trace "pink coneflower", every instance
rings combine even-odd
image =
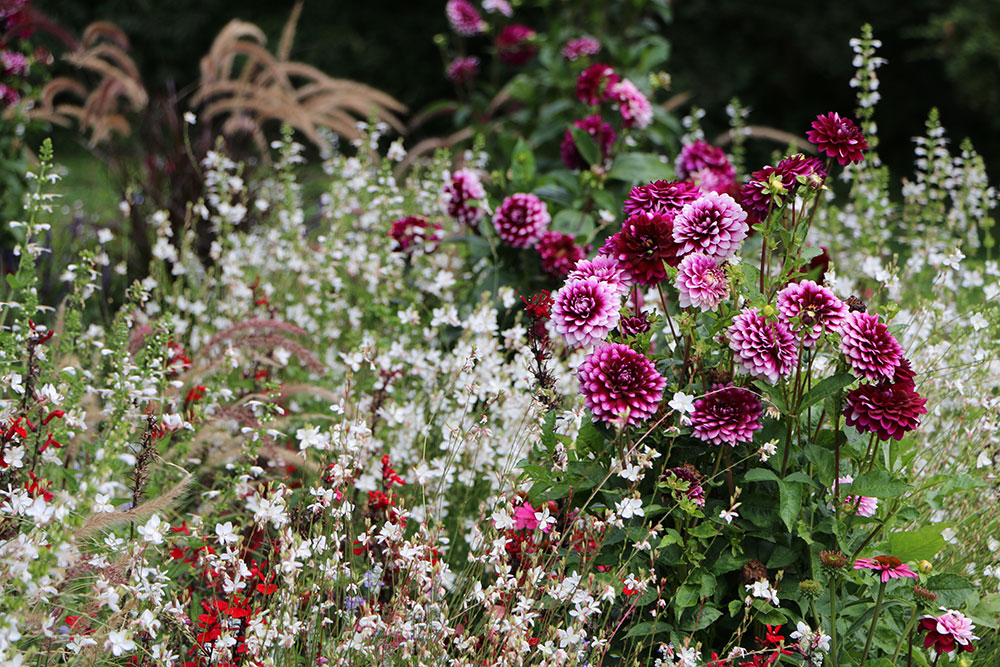
[[[615,258],[608,255],[600,255],[592,260],[583,260],[577,263],[567,277],[566,281],[583,279],[592,276],[610,285],[620,297],[627,294],[631,287],[631,282],[628,272]]]
[[[903,351],[899,343],[892,335],[885,324],[879,321],[878,316],[858,311],[848,313],[841,326],[841,351],[855,372],[874,382],[892,378],[903,357]]]
[[[772,384],[776,383],[780,378],[789,376],[795,368],[797,353],[794,337],[783,322],[779,320],[770,320],[754,308],[746,308],[737,316],[728,331],[730,345],[740,366],[749,374],[756,377],[762,377]]]
[[[649,101],[632,82],[626,79],[622,80],[609,87],[608,95],[615,102],[622,117],[624,126],[639,129],[643,129],[651,123],[653,116],[652,106]]]
[[[600,114],[595,114],[581,120],[575,121],[573,125],[587,132],[595,141],[600,151],[600,159],[602,164],[610,153],[617,136],[610,124],[602,120]],[[571,132],[568,128],[560,147],[560,155],[563,163],[568,169],[579,170],[587,169],[589,165],[579,152]]]
[[[444,188],[447,211],[450,216],[469,226],[475,226],[484,215],[484,211],[478,205],[478,201],[486,198],[486,193],[477,174],[469,170],[461,169],[454,172],[450,181]]]
[[[873,517],[877,511],[878,503],[878,498],[848,495],[841,501],[847,509],[854,510],[858,516],[867,517]],[[853,483],[854,479],[851,475],[839,477],[839,485],[845,485]]]
[[[667,487],[672,489],[672,495],[677,501],[684,497],[692,501],[696,507],[703,507],[705,503],[705,493],[701,484],[702,478],[693,467],[685,466],[668,469],[661,477],[661,484],[667,483]],[[679,480],[680,484],[672,481]],[[673,484],[679,488],[673,488]]]
[[[819,115],[811,125],[812,129],[807,132],[807,137],[810,142],[816,145],[819,150],[831,158],[835,158],[841,166],[863,161],[864,157],[862,152],[868,148],[866,140],[860,129],[848,118],[842,117],[834,111],[824,115]]]
[[[624,204],[624,212],[627,217],[643,212],[648,213],[662,213],[667,214],[672,218],[683,209],[686,205],[695,201],[703,194],[700,188],[691,181],[673,181],[657,180],[647,185],[634,186]]]
[[[530,193],[518,193],[507,197],[497,209],[493,217],[494,226],[499,236],[510,246],[520,248],[533,246],[538,241],[548,225],[551,219],[546,206],[538,197]]]
[[[576,83],[576,95],[579,100],[590,105],[597,105],[608,99],[609,89],[619,81],[619,77],[611,66],[603,63],[595,63],[583,71],[579,76]]]
[[[673,237],[673,223],[666,215],[658,214],[639,213],[627,219],[619,232],[609,237],[600,253],[612,256],[628,273],[633,282],[646,286],[653,286],[666,277],[664,262],[671,266],[676,266],[679,261],[679,247]]]
[[[511,24],[504,27],[495,40],[499,58],[503,63],[513,66],[524,66],[536,53],[538,48],[531,42],[537,33],[531,28],[521,24]]]
[[[763,407],[757,396],[748,390],[730,385],[718,385],[714,386],[708,394],[694,402],[694,409],[690,416],[690,420],[693,436],[710,444],[719,445],[726,444],[733,446],[739,443],[752,443],[754,433],[762,427]]]
[[[449,0],[446,4],[446,15],[453,29],[459,34],[469,36],[477,34],[484,31],[486,27],[486,23],[482,20],[481,16],[472,4],[466,0]]]
[[[678,179],[687,180],[692,180],[704,190],[732,194],[736,188],[736,180],[735,173],[727,157],[722,149],[711,145],[702,140],[698,140],[683,147],[676,161],[676,171]]]
[[[949,653],[958,649],[959,652],[974,652],[972,642],[980,639],[973,633],[975,626],[971,620],[958,611],[942,608],[945,613],[937,617],[928,615],[921,618],[919,629],[928,632],[924,639],[925,649],[933,646],[937,654]]]
[[[855,427],[858,431],[874,433],[879,440],[902,439],[906,433],[917,428],[920,423],[920,416],[926,414],[926,400],[916,392],[912,381],[902,380],[896,383],[864,384],[849,392],[846,397],[844,410],[847,425]]]
[[[848,307],[828,289],[810,280],[803,280],[797,283],[791,283],[777,294],[777,307],[781,317],[790,327],[795,336],[803,338],[802,346],[806,348],[813,347],[825,331],[839,331],[841,324],[848,313]]]
[[[576,245],[574,236],[554,231],[547,231],[542,234],[537,244],[536,248],[541,258],[541,264],[543,271],[557,278],[565,278],[579,261],[583,259],[590,250],[590,246],[584,247]]]
[[[729,294],[730,284],[725,272],[711,257],[702,253],[693,253],[688,255],[680,262],[675,280],[675,285],[679,293],[679,306],[684,307],[696,307],[703,311],[715,311],[719,305]]]
[[[566,44],[562,50],[562,54],[567,60],[574,61],[582,57],[597,54],[601,48],[600,42],[596,38],[589,36],[583,36],[571,40]]]
[[[626,345],[620,344],[603,344],[588,355],[577,371],[586,405],[597,420],[607,422],[623,419],[627,425],[639,424],[652,416],[658,407],[666,381],[648,358]]]
[[[565,338],[570,345],[577,347],[587,347],[606,338],[607,334],[618,325],[619,319],[620,298],[610,286],[594,277],[568,282],[555,294],[551,317],[557,332]]]
[[[857,570],[862,569],[869,569],[879,573],[882,583],[886,583],[891,579],[903,578],[906,577],[919,579],[919,575],[911,570],[908,565],[902,563],[898,558],[883,555],[868,559],[864,558],[856,560],[853,567]]]
[[[726,258],[736,254],[746,237],[749,227],[746,222],[747,214],[729,195],[707,192],[695,201],[688,204],[674,217],[673,238],[680,245],[682,254],[699,251],[716,258]]]
[[[464,57],[457,57],[447,66],[447,74],[449,79],[457,84],[462,84],[471,81],[478,75],[480,62],[478,57],[473,56],[468,56]]]
[[[404,252],[415,246],[426,252],[432,252],[436,248],[436,244],[442,237],[442,226],[437,223],[432,223],[417,217],[410,216],[394,220],[389,235],[396,243],[395,250]]]

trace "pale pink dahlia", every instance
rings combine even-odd
[[[461,169],[454,172],[450,181],[444,188],[447,211],[450,216],[469,226],[475,226],[485,213],[478,205],[478,201],[486,198],[486,192],[477,174],[469,170]]]
[[[568,282],[555,294],[551,317],[557,332],[565,338],[570,345],[578,347],[587,347],[606,338],[609,332],[618,325],[619,319],[620,298],[610,286],[594,277]]]
[[[841,324],[848,313],[848,307],[828,289],[810,280],[804,280],[797,283],[791,283],[777,294],[777,307],[781,317],[790,327],[794,334],[803,338],[802,346],[806,348],[813,347],[825,331],[839,331]]]
[[[543,233],[538,242],[536,248],[540,256],[543,271],[557,278],[565,278],[579,261],[583,259],[590,250],[590,246],[582,247],[577,245],[574,236],[550,230]]]
[[[737,316],[728,331],[731,349],[742,368],[749,374],[756,377],[762,377],[772,384],[776,383],[780,378],[789,376],[795,368],[797,357],[795,339],[784,323],[779,320],[770,320],[759,312],[757,308],[746,308]]]
[[[449,0],[446,4],[446,15],[453,29],[459,34],[469,36],[477,34],[484,31],[486,27],[486,23],[482,20],[481,16],[472,4],[466,0]]]
[[[759,399],[751,391],[731,385],[720,385],[713,386],[711,392],[694,402],[694,409],[690,416],[693,436],[710,444],[719,445],[726,444],[733,446],[739,443],[752,443],[754,433],[762,427],[763,408]]]
[[[703,311],[715,311],[719,305],[729,294],[729,281],[724,270],[710,257],[702,253],[693,253],[688,255],[680,262],[675,280],[675,285],[679,293],[679,306],[684,307],[696,307]]]
[[[646,128],[651,122],[653,117],[652,107],[649,101],[632,82],[627,79],[623,79],[609,88],[609,97],[615,102],[622,117],[624,127]]]
[[[903,358],[903,350],[898,342],[889,331],[887,326],[879,320],[879,316],[857,311],[848,313],[841,326],[841,351],[855,372],[874,382],[892,379]]]
[[[818,116],[807,133],[807,139],[830,158],[835,158],[841,166],[851,163],[858,163],[864,160],[863,151],[869,147],[861,130],[848,118],[842,117],[834,111],[827,114]]]
[[[601,48],[600,42],[596,38],[589,36],[584,36],[570,40],[562,50],[562,54],[567,60],[574,61],[585,56],[597,54]]]
[[[653,286],[666,277],[664,263],[675,267],[679,261],[679,247],[672,236],[673,224],[669,217],[663,214],[654,214],[640,213],[628,218],[619,232],[608,238],[601,250],[602,254],[610,255],[627,271],[632,281],[645,286]]]
[[[595,63],[583,71],[579,76],[576,83],[576,95],[579,100],[590,105],[597,105],[608,99],[609,89],[619,81],[619,77],[611,66],[603,63]]]
[[[736,179],[734,170],[722,149],[711,145],[701,139],[683,147],[676,161],[676,172],[679,179],[692,180],[704,190],[732,194],[736,191]]]
[[[627,294],[631,287],[631,283],[628,272],[616,259],[608,255],[600,255],[592,260],[582,260],[577,263],[567,277],[567,281],[583,279],[592,276],[610,285],[620,297]]]
[[[649,359],[624,344],[603,344],[589,354],[579,368],[578,375],[586,405],[597,420],[607,422],[624,419],[627,425],[639,424],[652,416],[657,410],[666,382]]]
[[[494,226],[499,236],[510,246],[520,248],[529,247],[535,245],[547,227],[551,219],[546,206],[538,197],[530,193],[518,193],[507,197],[497,209],[493,217]]]
[[[975,626],[971,620],[958,611],[942,608],[945,613],[937,617],[927,615],[921,618],[919,630],[928,632],[923,641],[926,649],[933,646],[937,654],[953,652],[957,647],[959,652],[974,652],[972,642],[980,639],[974,633]]]
[[[903,379],[898,382],[862,385],[848,393],[845,400],[845,409],[846,423],[861,432],[874,433],[879,440],[887,441],[891,439],[900,440],[908,432],[917,428],[920,423],[920,416],[926,414],[926,400],[916,392],[912,380]]]
[[[746,212],[729,195],[707,192],[695,201],[688,204],[674,217],[673,238],[681,247],[681,254],[698,251],[717,258],[726,258],[735,254],[747,236],[749,229]]]
[[[859,497],[848,495],[842,501],[845,508],[855,511],[856,515],[864,517],[871,517],[876,514],[878,505],[878,498],[860,496]],[[848,475],[839,478],[839,484],[844,485],[851,484],[854,480],[853,476]]]
[[[672,181],[658,180],[643,186],[634,186],[624,204],[624,212],[627,217],[643,212],[648,213],[663,213],[672,217],[683,209],[685,205],[695,201],[702,195],[701,189],[691,181]]]
[[[473,80],[478,75],[480,62],[478,57],[473,56],[457,57],[447,66],[447,74],[449,79],[457,84],[465,83]]]

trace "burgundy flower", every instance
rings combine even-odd
[[[436,242],[441,240],[442,225],[436,223],[432,224],[418,217],[409,216],[397,220],[393,222],[389,235],[396,243],[394,250],[401,251],[406,251],[416,245],[425,252],[432,252],[436,247]]]
[[[754,308],[746,308],[737,316],[728,331],[730,342],[730,347],[734,352],[736,360],[745,371],[752,376],[765,378],[770,384],[776,383],[780,378],[789,376],[795,368],[797,353],[794,337],[783,322],[779,320],[770,320]]]
[[[638,424],[650,418],[657,410],[666,382],[648,358],[626,345],[620,344],[603,344],[588,355],[577,371],[586,405],[598,421],[610,422],[624,418],[627,425]]]
[[[595,63],[583,71],[579,76],[576,83],[576,95],[579,100],[590,105],[597,105],[608,99],[609,88],[618,82],[620,78],[611,66],[603,63]]]
[[[666,213],[672,218],[688,204],[697,200],[702,194],[701,189],[691,181],[673,181],[657,180],[647,185],[634,187],[630,193],[624,204],[624,212],[627,218],[640,212],[651,213]]]
[[[938,655],[952,652],[957,648],[959,652],[974,652],[972,642],[980,639],[973,632],[976,626],[965,616],[957,611],[942,608],[945,613],[937,617],[925,616],[920,619],[919,629],[928,633],[924,639],[925,649],[933,646]]]
[[[647,314],[644,312],[620,319],[618,327],[623,336],[630,337],[635,337],[650,330],[650,323]]]
[[[554,231],[545,231],[537,243],[537,249],[541,257],[541,264],[543,271],[558,278],[565,278],[579,261],[584,258],[590,249],[590,245],[585,248],[576,245],[574,236]]]
[[[735,173],[727,157],[722,149],[711,145],[702,140],[698,140],[683,147],[676,161],[676,171],[678,179],[687,180],[692,180],[704,190],[722,193],[733,194],[736,188],[736,180]]]
[[[531,28],[521,24],[511,24],[504,27],[496,39],[496,44],[499,58],[503,63],[514,66],[522,66],[530,60],[537,53],[537,48],[531,41],[537,33]]]
[[[803,338],[802,347],[809,348],[814,346],[824,331],[839,331],[841,325],[848,312],[848,307],[829,290],[810,280],[804,280],[797,283],[791,283],[777,294],[777,308],[783,320],[788,324],[795,335]],[[794,318],[798,318],[797,323],[791,323]]]
[[[601,48],[600,42],[596,38],[589,36],[584,36],[570,40],[562,50],[562,54],[567,60],[574,61],[585,56],[597,54]]]
[[[702,478],[692,467],[683,466],[669,469],[661,476],[661,485],[666,483],[667,488],[671,488],[673,496],[677,500],[686,497],[693,502],[696,507],[703,507],[705,503],[705,492],[700,483]]]
[[[702,253],[693,253],[686,256],[678,266],[678,273],[675,279],[675,285],[679,293],[679,306],[684,307],[696,307],[703,311],[715,311],[719,305],[729,294],[730,284],[725,272],[711,257]]]
[[[915,391],[912,381],[904,380],[896,383],[864,384],[849,392],[846,397],[845,413],[847,425],[854,426],[858,431],[874,433],[879,440],[900,439],[908,432],[917,428],[920,423],[920,416],[926,414],[926,400]]]
[[[446,15],[453,29],[459,34],[469,36],[477,34],[484,31],[486,26],[480,15],[473,5],[467,0],[449,0],[446,4]]]
[[[617,136],[610,124],[604,122],[598,113],[574,122],[574,126],[587,132],[595,141],[600,151],[600,159],[602,164],[610,153]],[[568,169],[581,170],[588,168],[588,164],[579,152],[571,132],[567,129],[560,148],[560,155],[563,163]]]
[[[530,193],[518,193],[507,197],[497,209],[493,218],[494,226],[499,236],[510,246],[520,248],[529,247],[535,245],[548,225],[551,219],[546,206],[538,197]]]
[[[892,379],[903,358],[903,352],[899,343],[892,335],[885,324],[879,321],[879,317],[865,312],[853,311],[845,318],[841,327],[841,351],[855,372],[874,382],[882,380]]]
[[[648,99],[630,80],[623,79],[609,87],[608,92],[609,97],[614,101],[622,117],[624,127],[646,128],[651,122],[653,117],[653,109]]]
[[[801,184],[811,188],[818,188],[824,181],[826,177],[826,171],[822,161],[814,157],[808,157],[799,153],[787,157],[778,163],[776,169],[781,173],[790,177],[787,187],[794,190]]]
[[[815,158],[808,158],[800,154],[795,154],[781,161],[777,167],[767,166],[752,173],[749,181],[740,188],[739,203],[748,213],[755,223],[764,221],[770,212],[781,208],[802,184],[816,188],[825,180],[825,170],[821,162]]]
[[[477,175],[469,170],[462,169],[454,172],[450,181],[444,188],[447,212],[452,217],[469,226],[475,226],[485,213],[478,205],[478,201],[486,198],[486,193]]]
[[[447,74],[449,79],[457,84],[461,84],[474,80],[478,74],[480,61],[476,56],[468,56],[466,57],[457,57],[447,66]]]
[[[746,222],[747,214],[729,195],[707,192],[695,201],[688,204],[674,217],[673,238],[681,247],[681,253],[702,252],[715,258],[726,258],[736,254],[746,237],[749,227]]]
[[[834,111],[827,114],[818,116],[807,133],[807,139],[830,158],[835,158],[841,166],[853,163],[860,163],[864,158],[862,152],[868,148],[866,140],[860,129],[848,118],[842,117]]]
[[[910,361],[904,357],[901,360],[895,371],[892,382],[895,384],[903,383],[915,387],[914,379],[916,374],[912,368]]]
[[[580,279],[593,276],[604,282],[608,283],[616,292],[620,296],[626,294],[631,287],[630,278],[628,272],[615,258],[608,255],[600,255],[592,260],[583,260],[577,263],[567,277],[567,281]]]
[[[0,83],[0,109],[17,103],[20,99],[19,93],[13,88],[3,83]]]
[[[754,432],[762,427],[763,408],[757,396],[748,390],[730,385],[718,384],[705,396],[696,400],[690,418],[693,436],[710,444],[734,446],[739,443],[752,443]]]
[[[620,231],[608,238],[601,252],[614,258],[628,273],[633,282],[646,286],[653,286],[666,277],[664,262],[671,266],[676,266],[679,261],[679,246],[673,239],[673,223],[666,215],[658,214],[639,213],[628,218]]]
[[[552,309],[552,320],[558,333],[564,337],[570,345],[578,347],[587,347],[606,338],[607,334],[618,325],[619,319],[620,298],[609,285],[593,277],[566,283],[554,296],[554,303]]]

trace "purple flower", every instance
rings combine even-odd
[[[747,214],[729,195],[708,192],[695,201],[686,205],[674,219],[673,237],[676,242],[681,245],[681,254],[698,251],[717,258],[726,258],[735,254],[739,249],[749,230],[746,220]]]
[[[797,283],[791,283],[777,294],[777,307],[781,317],[790,327],[794,334],[803,338],[802,347],[809,348],[814,346],[824,331],[839,331],[842,322],[848,312],[848,307],[829,290],[810,280],[804,280]],[[791,321],[797,318],[797,324]]]
[[[578,347],[587,347],[606,338],[609,332],[618,325],[619,319],[620,298],[610,286],[594,277],[568,282],[555,294],[552,309],[552,320],[557,332],[565,338],[569,344]]]
[[[754,432],[760,429],[763,412],[761,403],[755,394],[747,390],[731,385],[715,385],[710,393],[694,402],[694,409],[690,416],[693,436],[710,444],[734,446],[739,443],[752,443]]]
[[[623,79],[609,88],[609,97],[615,102],[622,117],[624,127],[646,128],[651,122],[653,117],[652,107],[649,101],[632,82],[627,79]]]
[[[564,47],[561,54],[568,60],[573,61],[585,56],[597,54],[601,48],[600,42],[592,36],[583,36],[578,38],[570,40]]]
[[[608,99],[608,90],[619,81],[619,77],[611,66],[603,63],[595,63],[583,71],[579,76],[576,83],[576,94],[578,99],[587,104],[595,106]]]
[[[471,81],[478,75],[480,62],[478,57],[473,56],[457,57],[447,66],[447,74],[449,79],[457,84],[462,84]]]
[[[586,405],[597,420],[607,422],[624,419],[627,425],[639,424],[652,416],[658,408],[666,382],[648,358],[624,344],[603,344],[589,354],[577,371]]]
[[[908,432],[917,428],[920,423],[920,416],[926,414],[926,400],[918,394],[912,381],[904,380],[895,383],[863,384],[846,395],[844,411],[847,425],[853,426],[860,432],[874,433],[879,440],[887,441],[891,438],[899,440]]]
[[[447,212],[452,217],[469,226],[474,226],[484,216],[484,211],[475,202],[486,198],[486,193],[477,175],[469,170],[462,169],[454,172],[451,180],[444,188]]]
[[[499,58],[503,63],[514,66],[523,66],[536,54],[537,49],[532,42],[536,34],[532,28],[521,24],[511,24],[504,27],[496,39],[496,44]]]
[[[757,308],[746,308],[737,316],[728,331],[731,347],[740,366],[751,376],[764,378],[771,384],[776,383],[780,378],[789,376],[795,368],[797,353],[794,337],[783,322],[776,320],[770,320],[759,312]]]
[[[627,294],[631,287],[630,279],[627,270],[614,258],[607,255],[600,255],[592,260],[582,260],[577,263],[567,277],[567,282],[571,280],[577,280],[593,276],[606,283],[620,296]]]
[[[647,315],[644,311],[638,314],[623,318],[619,322],[619,330],[623,336],[630,337],[636,337],[649,331],[650,327],[650,323]]]
[[[624,204],[624,212],[627,218],[641,212],[650,213],[662,213],[667,214],[672,218],[688,204],[697,200],[702,194],[701,189],[691,181],[673,181],[657,180],[647,185],[634,187],[630,193]]]
[[[441,240],[442,226],[436,222],[432,224],[418,217],[409,216],[395,220],[388,235],[397,243],[394,250],[405,252],[413,246],[419,246],[425,252],[432,252],[436,247],[436,242]]]
[[[696,307],[703,311],[715,311],[719,305],[729,294],[729,282],[724,270],[710,257],[702,253],[693,253],[688,255],[680,262],[675,280],[675,285],[679,293],[679,306],[684,307]]]
[[[579,261],[589,252],[590,246],[584,248],[576,245],[574,236],[554,231],[546,231],[542,235],[537,244],[536,248],[541,258],[541,264],[543,271],[558,278],[565,278]]]
[[[692,180],[704,190],[730,194],[734,194],[736,189],[736,180],[735,173],[727,157],[722,149],[711,145],[702,140],[698,140],[683,147],[676,161],[676,170],[678,178],[684,180]]]
[[[848,314],[841,326],[841,352],[856,373],[874,382],[892,379],[903,358],[903,351],[899,343],[892,335],[885,324],[879,321],[879,317],[865,312],[855,311]]]
[[[842,166],[863,161],[863,151],[869,148],[862,131],[848,118],[842,117],[834,111],[827,114],[818,116],[807,133],[808,140],[829,157],[837,159],[838,163]]]
[[[494,226],[499,236],[510,246],[520,248],[529,247],[535,245],[548,225],[551,219],[546,206],[538,197],[530,193],[518,193],[507,197],[497,209],[493,217]]]
[[[0,69],[5,76],[25,76],[28,72],[29,66],[27,58],[22,53],[6,51],[0,53]]]
[[[485,23],[478,12],[472,4],[466,0],[448,0],[446,7],[446,15],[453,29],[459,34],[469,36],[477,34],[484,31],[486,27]]]
[[[801,154],[795,154],[781,161],[777,167],[767,166],[751,174],[749,181],[740,188],[739,195],[740,204],[748,213],[754,222],[763,222],[768,216],[769,212],[780,208],[796,191],[801,184],[816,188],[825,180],[826,173],[822,163],[816,158],[806,157]]]
[[[610,255],[627,271],[632,281],[645,286],[653,286],[666,277],[664,262],[675,267],[679,260],[679,248],[672,235],[673,223],[665,214],[655,214],[639,213],[628,218],[619,232],[609,237],[601,250],[602,254]]]
[[[610,124],[604,122],[599,114],[595,114],[586,118],[573,122],[574,126],[587,132],[595,141],[599,149],[601,163],[605,160],[610,153],[615,140],[617,136]],[[581,170],[588,168],[588,164],[579,152],[571,132],[568,128],[560,147],[560,154],[562,162],[568,169]]]

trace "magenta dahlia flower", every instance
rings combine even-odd
[[[679,261],[679,247],[673,237],[673,222],[664,214],[639,213],[627,219],[619,232],[609,237],[600,253],[610,255],[627,271],[632,282],[647,286],[653,286],[666,277],[664,262],[671,266],[676,266]]]
[[[876,514],[878,505],[878,498],[847,495],[842,501],[845,508],[855,511],[856,515],[864,517],[871,517]],[[844,485],[851,484],[854,480],[853,476],[848,475],[839,478],[839,484]]]
[[[817,189],[825,179],[826,173],[822,163],[818,159],[796,154],[781,161],[777,167],[767,166],[752,173],[748,182],[741,187],[739,193],[739,203],[748,213],[754,222],[763,222],[770,212],[781,208],[797,190],[801,184]]]
[[[623,79],[609,87],[608,95],[615,103],[622,117],[624,127],[646,128],[651,122],[653,117],[652,107],[649,101],[632,82],[627,79]]]
[[[641,312],[638,314],[621,318],[618,327],[622,335],[628,337],[636,337],[650,330],[650,322],[647,313]]]
[[[795,367],[798,356],[794,337],[785,324],[779,320],[770,320],[754,308],[746,308],[737,316],[728,331],[730,345],[740,366],[749,374],[755,377],[763,377],[771,384],[776,383],[780,378],[789,376]]]
[[[23,76],[27,74],[29,69],[29,63],[27,57],[21,53],[10,51],[5,51],[0,54],[0,69],[5,76]]]
[[[654,414],[661,400],[666,381],[648,358],[624,344],[603,344],[588,355],[577,371],[586,405],[597,420],[607,422],[624,419],[626,424],[633,425],[643,422]]]
[[[567,277],[566,281],[583,279],[592,276],[610,285],[620,297],[627,294],[632,286],[628,272],[615,258],[608,255],[600,255],[592,260],[583,260],[577,263]]]
[[[826,170],[821,160],[798,153],[787,157],[778,163],[776,169],[784,175],[790,176],[794,184],[790,183],[787,187],[794,190],[800,184],[814,189],[819,187],[826,179]]]
[[[810,280],[803,280],[796,283],[791,283],[777,294],[777,307],[781,317],[797,337],[801,337],[803,347],[809,348],[813,347],[825,331],[839,331],[841,324],[848,313],[848,307],[828,289]]]
[[[583,71],[579,76],[576,83],[576,95],[579,100],[587,104],[595,106],[608,99],[609,89],[616,84],[620,79],[611,66],[603,63],[595,63]]]
[[[570,40],[562,50],[562,54],[568,61],[575,61],[582,57],[597,54],[601,49],[601,44],[596,38],[589,36],[584,36]]]
[[[590,250],[590,245],[585,248],[575,244],[575,236],[554,231],[546,231],[540,236],[536,248],[541,258],[541,268],[547,273],[558,278],[565,278],[579,261],[583,259]]]
[[[484,10],[490,13],[499,13],[507,17],[511,17],[513,14],[513,9],[507,0],[483,0],[482,6]]]
[[[581,120],[575,121],[573,125],[587,132],[595,141],[600,151],[600,157],[602,164],[610,153],[617,136],[610,124],[602,120],[600,114],[595,114]],[[588,164],[579,152],[571,132],[568,128],[560,147],[560,154],[562,162],[568,169],[581,170],[588,168]]]
[[[396,242],[394,250],[404,252],[416,246],[426,252],[432,252],[436,248],[436,244],[442,237],[442,226],[437,223],[431,223],[418,217],[408,216],[394,221],[388,235]]]
[[[879,320],[878,315],[872,315],[865,312],[856,311],[848,313],[841,326],[841,352],[856,373],[874,382],[882,380],[892,379],[903,358],[903,350],[898,342],[889,331],[887,326]]]
[[[497,209],[493,217],[494,226],[499,236],[510,246],[520,248],[529,247],[535,245],[547,227],[551,219],[546,206],[538,197],[530,193],[518,193],[507,197]]]
[[[862,152],[868,148],[868,144],[861,130],[848,118],[842,117],[834,111],[824,115],[819,115],[811,125],[812,129],[807,132],[807,137],[810,142],[816,145],[819,150],[831,158],[835,158],[841,166],[863,161],[864,157]]]
[[[959,652],[974,652],[972,642],[980,639],[974,633],[975,626],[971,620],[958,611],[942,608],[945,613],[937,617],[928,615],[921,618],[918,630],[927,631],[924,641],[925,649],[933,646],[937,654],[949,653],[958,649]]]
[[[736,190],[736,179],[734,170],[722,149],[711,145],[702,140],[698,140],[683,147],[676,161],[676,172],[679,179],[692,181],[699,185],[703,190],[731,194]]]
[[[754,433],[762,427],[763,407],[757,396],[747,389],[728,385],[714,385],[710,393],[694,401],[694,409],[690,416],[690,420],[693,436],[710,444],[719,445],[726,444],[733,446],[739,443],[752,443]]]
[[[474,80],[478,74],[480,61],[476,56],[467,56],[465,57],[457,57],[447,66],[447,74],[449,79],[457,84],[462,84]]]
[[[523,66],[536,54],[537,48],[532,42],[536,34],[532,28],[521,24],[511,24],[504,27],[496,38],[496,45],[499,59],[504,63],[513,66]]]
[[[912,381],[904,380],[896,383],[864,384],[849,392],[846,397],[844,410],[847,424],[862,432],[874,433],[879,440],[887,441],[891,439],[900,440],[908,432],[917,428],[920,423],[920,416],[926,414],[926,400],[916,392]]]
[[[904,357],[901,360],[894,374],[892,381],[893,384],[908,384],[911,388],[915,388],[914,379],[916,375],[915,371],[912,368],[910,361]]]
[[[469,36],[477,34],[485,30],[486,24],[482,19],[480,15],[473,5],[467,0],[448,0],[445,7],[446,15],[452,28],[459,34]]]
[[[919,579],[919,575],[911,570],[908,565],[904,564],[898,558],[883,555],[874,557],[870,559],[865,558],[857,559],[854,564],[854,569],[869,569],[879,573],[882,583],[887,583],[890,579],[905,578],[910,578]]]
[[[729,195],[707,192],[695,201],[688,204],[675,216],[673,223],[673,238],[681,247],[682,254],[699,251],[716,258],[726,258],[736,254],[750,229],[746,222],[747,214]]]
[[[610,286],[594,277],[568,282],[555,294],[551,317],[557,332],[565,338],[570,345],[577,347],[588,347],[605,339],[609,332],[617,326],[619,321],[620,298]]]
[[[701,189],[691,181],[673,181],[657,180],[647,185],[634,187],[631,191],[624,204],[624,212],[627,218],[638,213],[660,213],[667,214],[672,218],[688,204],[693,202],[703,195]]]
[[[444,188],[447,212],[453,218],[469,226],[475,226],[485,213],[478,205],[478,201],[486,198],[486,193],[478,176],[473,171],[461,169],[454,172],[450,181]]]
[[[661,484],[666,483],[668,488],[672,489],[673,496],[677,501],[684,497],[692,501],[696,507],[703,507],[705,503],[705,492],[701,484],[701,476],[691,467],[683,466],[669,469],[661,476]]]
[[[729,294],[730,285],[724,269],[717,264],[714,259],[702,253],[693,253],[688,255],[680,262],[675,280],[675,285],[679,293],[679,306],[684,307],[695,307],[703,311],[715,311],[719,305]]]

